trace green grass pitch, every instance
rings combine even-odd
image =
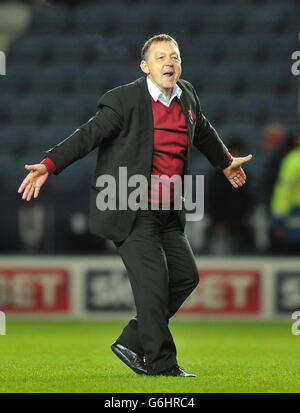
[[[198,378],[158,377],[137,376],[110,351],[110,345],[119,334],[126,321],[103,320],[83,321],[19,321],[7,319],[7,336],[0,336],[0,392],[25,392],[42,393],[49,392],[152,393],[248,392],[300,392],[300,359],[299,355],[300,337],[291,335],[291,323],[275,322],[181,321],[175,320],[169,324],[177,346],[179,364],[188,372],[196,373]]]

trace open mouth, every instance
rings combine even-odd
[[[174,72],[171,70],[169,70],[165,72],[164,71],[163,76],[168,79],[173,79],[174,77]]]

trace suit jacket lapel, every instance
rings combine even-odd
[[[152,161],[154,141],[154,127],[152,107],[151,102],[151,98],[148,89],[147,84],[146,77],[141,78],[140,87],[140,95],[138,105],[139,105],[140,125],[140,130],[139,137],[141,145],[143,145],[148,154],[150,151],[151,161],[151,167],[152,165]]]
[[[187,128],[188,130],[188,135],[189,139],[188,140],[190,145],[192,144],[192,140],[193,134],[192,125],[189,116],[189,105],[185,91],[183,90],[180,98],[180,102],[184,116],[185,116]]]
[[[188,131],[188,141],[186,157],[184,168],[184,175],[186,175],[190,173],[190,167],[192,155],[193,139],[193,125],[194,121],[191,121],[190,117],[189,110],[191,110],[190,103],[188,99],[188,95],[185,90],[185,89],[181,83],[180,82],[180,86],[182,89],[182,93],[180,99],[180,104],[184,115],[186,120],[186,123]]]

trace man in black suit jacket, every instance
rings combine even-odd
[[[154,125],[152,102],[156,99],[166,106],[172,107],[172,101],[179,102],[186,123],[187,143],[184,151],[183,176],[190,173],[192,145],[196,146],[214,166],[223,170],[225,176],[235,188],[244,185],[246,177],[241,165],[251,159],[251,155],[241,158],[233,158],[212,126],[202,113],[196,92],[190,83],[179,78],[181,74],[181,59],[177,41],[168,35],[157,35],[148,40],[143,47],[140,67],[146,76],[126,85],[118,87],[108,92],[99,100],[97,114],[67,138],[44,153],[46,157],[42,164],[25,166],[29,173],[20,186],[19,193],[23,192],[23,199],[37,198],[41,187],[51,172],[58,174],[65,168],[98,147],[98,157],[90,192],[90,229],[92,233],[114,241],[127,270],[134,297],[137,314],[128,324],[111,348],[119,358],[137,373],[141,374],[190,377],[194,376],[184,372],[177,364],[175,344],[168,326],[169,321],[199,282],[199,276],[192,251],[184,232],[185,216],[184,206],[180,211],[174,210],[174,205],[168,210],[151,210],[121,208],[101,210],[96,206],[100,190],[97,179],[104,175],[112,176],[116,184],[116,192],[110,196],[119,206],[119,167],[126,167],[128,176],[140,175],[150,179],[155,151],[153,147]],[[128,195],[136,188],[128,188]]]

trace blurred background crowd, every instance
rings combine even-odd
[[[0,76],[0,181],[1,188],[0,254],[22,253],[33,254],[94,254],[115,252],[110,242],[91,236],[88,227],[89,187],[96,156],[94,152],[65,170],[58,176],[51,176],[37,200],[25,203],[16,192],[26,173],[23,165],[38,163],[43,158],[42,151],[48,149],[65,138],[94,115],[98,99],[108,90],[142,76],[139,66],[141,48],[146,39],[157,33],[167,33],[176,38],[181,49],[183,70],[182,77],[192,83],[198,92],[203,112],[213,125],[234,156],[253,154],[253,160],[245,166],[247,185],[235,191],[219,171],[214,169],[198,151],[194,151],[192,174],[205,174],[205,216],[202,221],[187,224],[187,232],[195,253],[217,255],[231,254],[236,255],[297,255],[300,251],[300,173],[299,76],[293,75],[291,54],[300,49],[299,28],[300,5],[298,1],[275,0],[226,0],[162,0],[42,1],[0,2],[0,49],[6,53],[6,76]]]

